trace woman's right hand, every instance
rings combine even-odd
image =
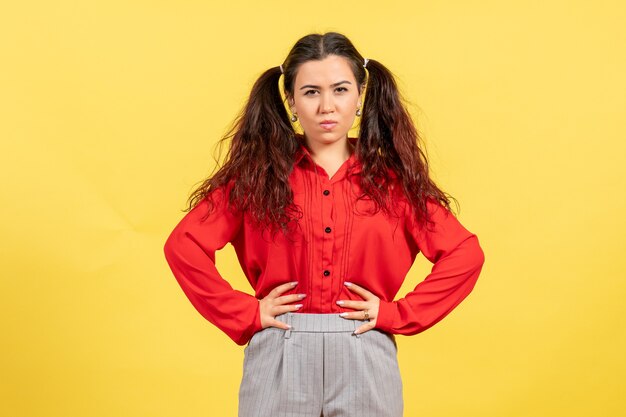
[[[260,316],[262,328],[275,327],[287,330],[289,327],[287,324],[275,319],[275,316],[288,312],[295,311],[302,307],[302,304],[290,305],[284,305],[286,304],[301,300],[307,295],[305,294],[291,294],[283,296],[279,295],[293,288],[297,285],[297,282],[290,282],[276,287],[264,298],[259,301],[260,309]]]

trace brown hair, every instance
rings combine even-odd
[[[322,34],[309,34],[298,40],[292,48],[283,64],[285,96],[293,97],[294,81],[300,65],[311,60],[322,60],[330,54],[347,58],[357,82],[359,93],[364,85],[367,89],[363,105],[359,135],[355,150],[357,158],[362,161],[361,196],[372,199],[377,207],[389,213],[390,195],[388,168],[393,170],[409,203],[414,207],[418,222],[430,221],[425,200],[436,200],[450,210],[450,198],[455,199],[439,189],[430,177],[426,153],[420,146],[421,139],[405,106],[392,73],[378,61],[369,58],[366,66],[369,76],[363,66],[364,58],[345,35],[334,32]],[[289,223],[302,215],[300,208],[293,205],[293,196],[288,180],[299,144],[279,90],[280,66],[265,70],[254,84],[247,102],[219,142],[220,148],[223,142],[232,137],[224,164],[215,174],[206,179],[190,194],[188,212],[213,191],[232,182],[229,203],[234,210],[248,210],[257,225],[287,232]],[[213,208],[213,201],[208,197],[209,211]]]

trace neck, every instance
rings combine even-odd
[[[346,136],[343,140],[328,144],[318,144],[320,143],[311,144],[307,139],[306,143],[310,153],[314,160],[339,160],[346,161],[352,154],[354,152],[355,146]]]

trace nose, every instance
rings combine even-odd
[[[321,109],[323,113],[328,113],[334,110],[334,105],[333,98],[331,93],[327,93],[327,94],[322,95]]]

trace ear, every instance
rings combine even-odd
[[[361,91],[359,95],[359,101],[362,102],[363,102],[363,98],[365,93],[366,88],[366,84],[362,84],[361,87]]]
[[[364,103],[364,96],[363,92],[359,95],[358,100],[358,102],[360,105],[362,107]]]
[[[287,99],[287,103],[291,111],[292,109],[292,112],[295,106],[295,100],[291,97],[288,96]]]

